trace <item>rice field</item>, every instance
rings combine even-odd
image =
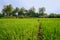
[[[37,37],[38,33],[37,35],[38,32],[41,33],[37,30],[39,30],[38,19],[38,18],[25,18],[23,19],[0,19],[0,40],[37,40]],[[60,38],[60,19],[58,18],[39,18],[39,22],[40,26],[42,30],[42,34],[41,35],[43,36],[42,40],[59,40]],[[41,30],[40,29],[40,31],[41,31]]]
[[[0,19],[0,40],[36,40],[37,27],[37,21],[34,19]]]
[[[44,19],[44,18],[39,20],[42,20],[40,22],[43,32],[43,40],[60,40],[60,19],[58,18],[52,18],[48,19],[50,18]]]

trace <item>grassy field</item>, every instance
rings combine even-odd
[[[37,33],[39,29],[38,26],[38,18],[26,18],[22,19],[0,19],[0,40],[37,40]],[[46,40],[60,40],[60,19],[58,18],[49,18],[51,19],[47,18],[40,18],[39,20],[41,21],[39,22],[41,26],[40,26],[42,30],[42,34],[43,38],[41,39]]]
[[[58,18],[52,18],[48,19],[50,18],[44,19],[45,18],[41,19],[40,18],[40,22],[43,32],[43,38],[44,36],[43,40],[60,40],[60,19]]]
[[[37,27],[37,21],[34,19],[0,19],[0,40],[36,40]]]

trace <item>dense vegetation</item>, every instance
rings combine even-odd
[[[49,19],[49,18],[39,18],[39,25],[38,25],[38,18],[24,18],[24,19],[0,19],[0,40],[37,40],[37,35],[39,35],[41,39],[41,40],[60,40],[60,19],[59,18],[51,18]],[[39,26],[39,25],[41,25]],[[38,33],[40,33],[38,34]],[[40,27],[40,28],[39,27]],[[38,31],[39,30],[39,31]],[[42,38],[41,37],[42,37]],[[40,40],[40,39],[39,40]]]
[[[0,19],[0,40],[36,40],[37,28],[37,20],[33,19]]]
[[[58,18],[54,18],[48,19],[50,18],[44,19],[45,18],[41,19],[40,18],[40,23],[42,28],[43,34],[43,40],[60,40],[60,30],[59,32],[60,26],[60,19]]]
[[[0,18],[3,17],[8,17],[9,18],[10,17],[15,18],[19,17],[17,18],[29,17],[36,17],[40,18],[38,17],[50,18],[60,18],[60,14],[52,13],[49,15],[46,13],[44,12],[46,11],[45,7],[43,7],[39,8],[38,12],[37,13],[34,7],[32,7],[28,10],[23,7],[21,8],[15,7],[17,8],[13,8],[11,4],[8,5],[5,5],[2,10],[0,14]]]

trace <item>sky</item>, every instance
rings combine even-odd
[[[19,7],[19,8],[23,7],[27,9],[28,9],[34,6],[36,9],[37,12],[39,8],[44,7],[46,8],[46,13],[50,14],[51,13],[59,13],[60,15],[60,0],[0,0],[0,13],[4,5],[7,5],[12,4],[13,7],[16,8],[14,7]]]

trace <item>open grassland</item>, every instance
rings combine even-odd
[[[39,23],[42,30],[42,34],[41,35],[43,36],[42,40],[60,40],[60,19],[58,18],[49,18],[51,19],[47,18],[39,18],[40,21],[38,22],[38,18],[26,18],[22,19],[0,19],[0,40],[37,40],[37,32],[40,32],[38,31],[39,29],[39,25],[37,24]]]

